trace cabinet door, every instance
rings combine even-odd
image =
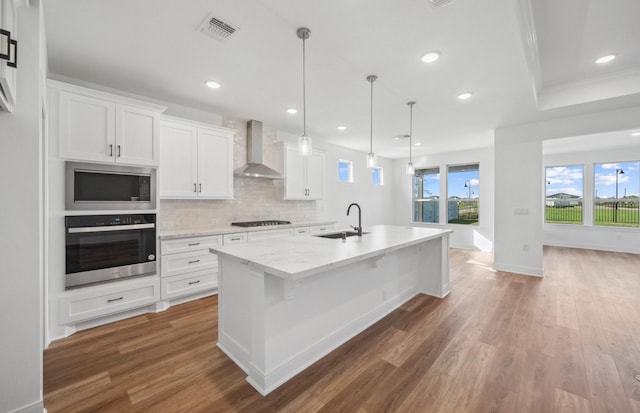
[[[171,122],[160,122],[160,156],[159,179],[159,192],[161,198],[193,198],[197,196],[197,131],[195,127]]]
[[[324,167],[324,154],[318,151],[314,151],[307,159],[306,177],[307,185],[307,199],[319,200],[323,198]]]
[[[11,113],[16,102],[16,75],[17,69],[13,67],[9,67],[6,60],[0,60],[0,108]],[[9,31],[13,40],[17,37],[17,14],[13,0],[0,0],[0,28]],[[9,54],[9,50],[6,50],[7,43],[4,41],[0,43],[0,52],[3,54]]]
[[[304,173],[305,162],[305,158],[299,154],[297,147],[290,146],[286,145],[285,148],[285,190],[284,199],[295,200],[306,200],[308,199]]]
[[[151,166],[157,166],[159,157],[158,142],[159,113],[129,106],[117,104],[116,107],[116,125],[115,148],[116,162],[129,164]]]
[[[101,99],[60,91],[60,120],[59,124],[60,156],[64,158],[104,162],[113,162],[115,158],[115,104]]]
[[[198,196],[204,198],[233,198],[233,135],[206,129],[199,128],[197,133],[198,139]]]

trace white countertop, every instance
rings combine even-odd
[[[214,227],[199,229],[171,230],[157,232],[160,240],[165,240],[203,236],[226,234],[232,233],[261,231],[268,230],[294,228],[321,225],[328,225],[337,223],[334,221],[325,220],[323,221],[319,221],[297,222],[289,224],[252,227],[244,227],[227,225],[227,226]]]
[[[418,227],[377,225],[364,228],[365,233],[361,238],[356,236],[348,237],[344,242],[340,239],[331,239],[314,236],[284,238],[213,248],[210,251],[221,256],[244,262],[261,270],[286,279],[296,280],[334,268],[376,256],[386,252],[403,248],[437,238],[453,231]]]

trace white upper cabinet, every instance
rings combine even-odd
[[[285,183],[284,200],[318,200],[323,198],[324,182],[324,152],[313,149],[311,156],[300,156],[297,146],[289,144],[284,144]]]
[[[113,95],[65,84],[60,82],[50,81],[50,86],[58,92],[58,129],[60,149],[60,157],[70,159],[98,162],[118,163],[132,165],[155,166],[159,165],[159,117],[164,107],[131,100]]]
[[[18,8],[26,5],[26,0],[0,0],[0,27],[3,31],[0,35],[0,54],[7,57],[10,60],[0,59],[0,109],[11,112],[16,104],[16,77],[18,61],[17,58],[18,41],[17,36],[18,29],[17,24],[17,16]]]
[[[160,124],[160,152],[159,185],[161,198],[233,199],[233,141],[234,131],[230,129],[188,121],[170,117],[163,117]]]

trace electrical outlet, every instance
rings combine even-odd
[[[522,249],[523,252],[528,252],[529,250],[529,245],[527,244],[523,244]]]
[[[383,289],[382,291],[382,295],[383,301],[387,301],[388,297],[388,293],[386,289]]]

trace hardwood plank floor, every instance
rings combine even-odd
[[[452,293],[444,300],[419,295],[264,398],[245,381],[245,374],[217,348],[217,297],[211,297],[78,333],[53,343],[44,353],[44,401],[48,412],[353,412],[499,412],[582,413],[619,412],[640,413],[640,255],[549,247],[544,248],[545,278],[522,276],[493,270],[491,253],[450,249]]]

